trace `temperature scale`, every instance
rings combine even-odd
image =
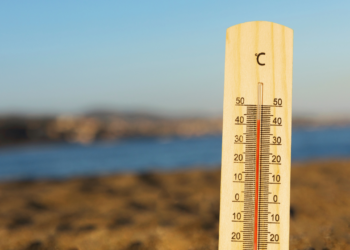
[[[227,29],[226,40],[224,100],[222,159],[219,244],[219,250],[289,250],[290,192],[291,150],[291,119],[292,83],[293,31],[285,26],[270,22],[256,21],[236,25]]]

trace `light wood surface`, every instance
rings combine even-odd
[[[276,175],[280,175],[280,181],[270,185],[266,184],[268,188],[268,219],[269,223],[265,223],[269,233],[258,232],[264,239],[258,239],[260,246],[256,249],[289,249],[290,191],[291,141],[292,84],[293,33],[291,29],[279,24],[263,21],[256,21],[236,25],[227,29],[226,40],[224,102],[223,127],[221,189],[219,241],[219,250],[239,249],[252,249],[253,238],[248,239],[248,232],[244,232],[244,221],[254,220],[245,214],[245,203],[248,199],[245,181],[248,181],[247,164],[242,163],[250,161],[247,152],[247,130],[249,125],[244,125],[247,119],[248,106],[237,105],[243,97],[245,105],[257,105],[258,95],[258,83],[263,82],[263,104],[271,116],[263,118],[271,124],[269,130],[271,135],[265,135],[262,127],[262,138],[269,136],[268,162],[272,163],[260,168],[269,171],[268,179],[265,183],[277,182]],[[241,213],[241,222],[233,222],[235,214]],[[243,156],[241,163],[235,163],[235,154]],[[241,144],[235,143],[235,136],[242,136],[243,140]],[[240,125],[235,124],[238,116],[246,120]],[[273,145],[274,136],[281,141],[280,145]],[[241,173],[241,182],[234,182],[236,177]],[[236,240],[238,232],[240,240],[232,243],[234,235]],[[239,201],[235,199],[235,194],[239,194]],[[245,248],[242,240],[249,243]],[[278,215],[278,218],[272,218],[273,215]],[[281,125],[277,118],[281,118]],[[266,237],[266,244],[262,243]],[[272,164],[275,159],[276,164]],[[274,202],[275,197],[278,201]]]

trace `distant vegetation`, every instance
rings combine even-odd
[[[114,140],[139,137],[172,137],[176,136],[185,137],[189,137],[207,135],[217,135],[221,134],[222,128],[222,118],[166,118],[153,115],[130,113],[118,113],[96,112],[80,116],[72,116],[42,117],[12,116],[0,117],[0,146],[28,143],[72,142],[81,143],[91,143],[95,141],[106,140]],[[293,127],[308,126],[319,126],[350,125],[350,119],[317,119],[293,118]]]
[[[71,116],[43,117],[4,117],[0,118],[0,146],[27,143],[69,142],[85,143],[89,143],[100,140],[114,140],[137,137],[168,137],[177,136],[188,137],[215,134],[220,134],[222,127],[222,119],[218,118],[209,119],[203,118],[163,118],[151,115],[137,114],[116,114],[95,113],[82,116]]]

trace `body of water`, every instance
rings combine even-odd
[[[0,150],[0,179],[7,179],[57,178],[126,172],[162,171],[200,167],[205,168],[218,167],[221,162],[221,136],[204,136],[193,138],[145,139],[133,139],[110,143],[96,143],[91,145],[69,144],[61,144],[34,146],[24,146],[12,148],[4,148]],[[300,161],[331,158],[350,158],[350,128],[322,128],[318,129],[294,129],[292,135],[292,161]]]

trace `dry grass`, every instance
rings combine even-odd
[[[144,250],[148,249],[175,250],[206,250],[217,249],[218,233],[220,171],[192,171],[176,173],[132,175],[121,175],[91,178],[84,178],[60,181],[17,182],[0,184],[0,249],[13,250],[25,249],[32,250],[57,249]],[[350,162],[330,161],[298,164],[292,169],[291,232],[290,249],[350,249]]]

